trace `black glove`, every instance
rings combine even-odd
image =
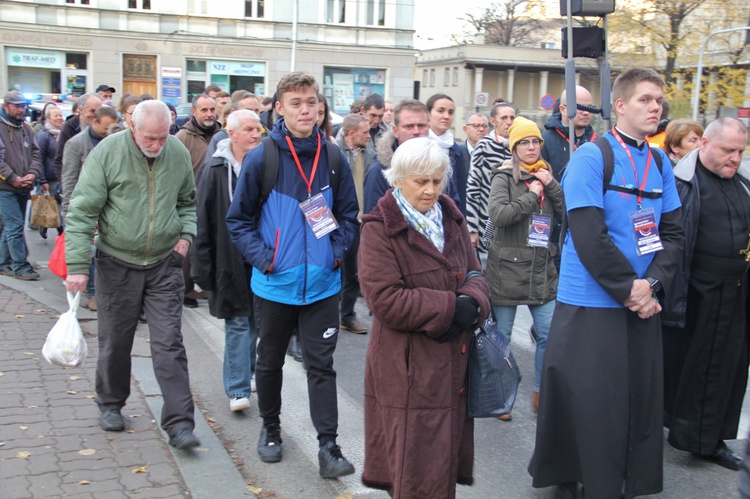
[[[477,322],[479,315],[479,306],[475,299],[466,295],[459,295],[456,300],[453,323],[459,326],[464,331],[471,330],[473,325]]]

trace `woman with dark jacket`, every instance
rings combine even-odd
[[[43,123],[41,129],[37,134],[36,138],[40,153],[41,174],[37,181],[43,191],[48,193],[56,198],[58,205],[58,211],[61,200],[59,191],[60,183],[54,171],[54,160],[57,148],[57,142],[64,120],[61,110],[51,102],[44,106],[44,114],[40,122]],[[39,232],[42,238],[47,239],[47,228],[39,228]],[[62,225],[57,228],[58,234],[62,234],[63,230]]]
[[[458,191],[459,207],[462,214],[466,215],[466,196],[468,175],[464,150],[459,143],[455,142],[451,129],[454,121],[455,105],[451,97],[445,94],[435,94],[428,99],[426,103],[429,115],[429,137],[434,140],[449,157],[454,179],[454,184]]]
[[[501,334],[510,342],[517,305],[527,305],[531,313],[536,333],[535,381],[531,400],[534,411],[538,407],[541,372],[548,331],[554,309],[558,280],[558,275],[552,260],[557,247],[549,238],[556,219],[560,219],[563,212],[563,191],[553,176],[549,164],[541,159],[542,138],[537,124],[518,116],[509,130],[509,145],[513,157],[494,170],[488,207],[489,217],[495,228],[489,250],[487,280],[490,287],[493,307]],[[511,420],[510,414],[498,417],[503,420]]]
[[[392,188],[383,196],[373,210],[362,218],[359,273],[362,292],[374,316],[366,359],[365,382],[365,461],[362,479],[366,486],[386,490],[396,499],[415,498],[450,499],[455,497],[457,484],[471,484],[473,480],[473,420],[468,415],[467,364],[472,332],[489,314],[488,288],[473,250],[464,218],[451,199],[441,193],[451,174],[448,158],[434,141],[421,137],[408,140],[398,147],[385,174]]]

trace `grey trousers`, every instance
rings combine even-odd
[[[96,259],[96,289],[98,325],[99,354],[96,372],[96,401],[102,411],[123,408],[130,393],[131,352],[139,316],[142,306],[148,318],[151,351],[155,375],[161,389],[164,401],[161,418],[161,426],[171,437],[183,429],[194,429],[194,405],[190,390],[187,359],[181,329],[184,282],[182,272],[182,256],[175,252],[160,262],[145,267],[129,264],[97,250]]]

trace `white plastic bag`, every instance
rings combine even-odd
[[[77,311],[79,306],[81,293],[77,292],[74,296],[71,292],[67,292],[67,297],[70,309],[62,315],[49,333],[42,350],[43,356],[49,363],[65,367],[77,367],[83,364],[86,358],[88,349],[77,318]]]

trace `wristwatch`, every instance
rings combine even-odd
[[[657,301],[663,299],[664,292],[663,291],[663,287],[660,281],[654,278],[650,277],[643,278],[648,282],[651,288],[653,294]]]

